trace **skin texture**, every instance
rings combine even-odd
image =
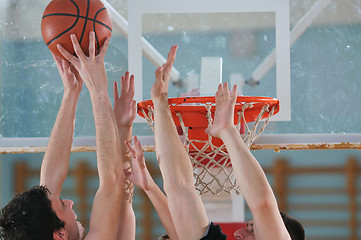
[[[89,232],[84,239],[113,239],[117,236],[123,196],[124,191],[122,187],[113,188],[121,183],[124,184],[124,176],[123,161],[120,146],[119,134],[114,114],[108,93],[108,82],[104,66],[104,58],[110,39],[106,40],[102,48],[97,56],[95,54],[95,36],[94,32],[89,32],[89,58],[83,52],[75,35],[71,35],[71,39],[75,52],[77,56],[74,56],[65,50],[62,46],[58,45],[58,49],[68,61],[72,64],[79,74],[89,91],[92,103],[96,133],[97,161],[99,180],[99,187],[94,199],[91,215]],[[59,234],[57,235],[60,237],[64,236]]]
[[[154,105],[155,135],[155,143],[156,153],[159,165],[164,182],[164,189],[167,196],[168,207],[179,239],[193,240],[199,240],[203,235],[209,223],[204,207],[200,198],[193,185],[193,172],[191,163],[183,145],[180,140],[170,112],[167,95],[171,69],[175,60],[177,46],[172,46],[169,53],[167,61],[164,65],[156,70],[156,80],[151,89],[151,94]]]
[[[251,239],[288,240],[290,237],[284,224],[277,205],[276,199],[263,171],[261,167],[244,143],[239,133],[234,126],[232,121],[237,94],[237,86],[235,85],[230,93],[228,89],[228,83],[219,85],[216,95],[216,109],[214,121],[212,126],[206,129],[206,133],[222,139],[229,153],[235,175],[241,191],[252,213],[254,228],[253,227],[254,236],[248,236],[249,231],[244,230],[244,236],[241,236],[242,231],[238,231],[238,239]]]
[[[209,222],[202,203],[193,186],[193,176],[191,163],[179,138],[170,113],[167,96],[170,71],[175,60],[177,46],[173,46],[170,50],[166,64],[156,70],[156,80],[151,89],[151,94],[154,105],[155,139],[157,158],[164,182],[164,187],[167,197],[168,208],[179,239],[201,239]],[[242,193],[250,208],[254,219],[249,224],[247,228],[238,230],[234,234],[237,239],[247,239],[290,240],[289,235],[281,217],[274,194],[261,167],[244,143],[239,133],[234,126],[233,122],[234,110],[237,94],[237,86],[234,86],[230,94],[228,87],[228,83],[219,85],[216,95],[216,110],[213,125],[206,129],[206,133],[222,139],[229,153],[235,175]],[[140,168],[144,169],[144,165],[140,162]],[[140,182],[145,184],[144,179]]]
[[[144,190],[156,210],[161,221],[171,240],[177,240],[178,238],[172,218],[168,207],[167,198],[159,188],[154,181],[151,176],[146,166],[142,148],[140,143],[136,136],[134,136],[134,147],[127,141],[126,143],[132,155],[133,171],[126,171],[126,176],[132,181],[134,185]]]
[[[69,164],[70,153],[73,137],[76,110],[80,92],[82,88],[83,81],[76,69],[68,62],[63,60],[57,56],[53,55],[55,62],[63,83],[64,91],[62,102],[50,137],[47,149],[44,156],[41,168],[40,181],[40,185],[47,186],[51,194],[49,197],[53,208],[59,218],[65,222],[65,229],[63,229],[54,233],[54,240],[62,236],[72,239],[81,239],[84,229],[79,222],[76,221],[76,215],[73,214],[72,205],[72,201],[68,200],[64,200],[64,205],[60,200],[61,189],[67,175]]]
[[[132,125],[136,116],[136,103],[133,99],[134,95],[134,76],[126,72],[124,76],[121,77],[121,92],[118,91],[118,83],[114,82],[113,88],[114,104],[114,113],[119,134],[121,155],[122,153],[123,168],[127,171],[132,171],[131,160],[131,155],[126,144],[132,141]],[[119,224],[117,236],[118,240],[124,239],[125,240],[135,239],[135,229],[136,225],[134,211],[132,207],[132,200],[134,187],[129,178],[125,178],[123,183],[119,187],[123,189],[124,193],[121,205],[121,210],[118,224]]]

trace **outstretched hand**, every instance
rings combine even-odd
[[[89,34],[89,57],[85,54],[80,45],[75,34],[71,34],[71,40],[77,57],[68,52],[66,49],[59,44],[57,45],[58,49],[65,58],[76,68],[88,89],[90,93],[94,92],[95,90],[99,92],[107,92],[108,87],[108,83],[105,69],[104,64],[104,57],[110,41],[110,37],[106,39],[98,55],[95,55],[96,50],[95,43],[95,34],[92,30]]]
[[[73,91],[78,94],[80,94],[83,85],[83,81],[81,77],[78,72],[70,62],[66,61],[59,57],[55,55],[51,52],[56,64],[58,70],[62,80],[63,81],[64,91]]]
[[[175,60],[177,50],[178,46],[177,45],[173,45],[170,50],[168,55],[167,62],[161,67],[157,68],[155,74],[156,80],[152,87],[151,91],[151,95],[153,102],[156,102],[162,100],[167,100],[168,88],[170,79],[170,75],[173,64]]]
[[[136,136],[135,135],[133,139],[134,144],[134,148],[129,142],[125,142],[129,149],[131,153],[132,159],[132,165],[133,169],[132,171],[126,170],[125,169],[125,174],[128,179],[135,185],[140,188],[144,190],[148,190],[152,182],[153,183],[154,182],[146,166],[142,148],[140,143]]]
[[[113,86],[114,98],[114,113],[118,128],[119,129],[123,127],[127,128],[131,127],[136,116],[136,102],[137,101],[133,100],[134,94],[134,75],[129,76],[129,72],[126,72],[124,76],[121,77],[121,92],[119,97],[118,85],[115,81]]]
[[[234,109],[237,97],[237,85],[234,86],[230,95],[228,88],[228,84],[227,82],[223,84],[219,84],[217,93],[215,97],[216,99],[216,108],[213,125],[205,130],[206,133],[211,135],[215,137],[220,137],[220,132],[224,129],[226,129],[230,127],[234,127]]]

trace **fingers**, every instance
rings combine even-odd
[[[110,38],[108,37],[104,42],[102,47],[98,55],[99,58],[103,60],[104,60],[106,52],[110,42]]]
[[[158,67],[155,72],[156,81],[155,82],[155,86],[159,87],[163,85],[163,67]]]
[[[129,99],[134,97],[134,75],[131,75],[129,78],[130,73],[127,71],[124,76],[121,77],[121,91],[120,96],[127,96]],[[119,97],[119,93],[117,96]]]
[[[137,152],[141,152],[142,153],[143,152],[140,142],[136,136],[133,137],[135,147],[137,151]]]
[[[119,98],[118,85],[116,81],[115,81],[113,85],[113,94],[114,100],[118,99]]]
[[[227,82],[223,84],[219,84],[217,93],[216,94],[216,102],[221,102],[228,101],[230,98],[232,102],[235,102],[237,98],[237,85],[235,84],[232,89],[230,94],[228,87],[228,83]]]
[[[71,73],[71,68],[70,63],[64,60],[61,62],[61,67],[64,72],[67,73]]]
[[[121,77],[121,95],[123,96],[128,92],[129,86],[129,72],[127,71],[124,76]]]
[[[89,57],[94,58],[95,56],[95,33],[92,31],[90,31],[89,34]]]
[[[139,141],[135,135],[133,138],[134,145],[136,149],[137,154],[138,152],[138,156],[137,160],[141,169],[143,169],[147,166],[145,166],[145,162],[144,158],[143,151],[142,147]]]
[[[125,142],[126,145],[130,151],[132,155],[133,160],[135,157],[136,159],[136,152],[134,148],[133,147],[130,142],[126,141]]]
[[[57,67],[59,70],[63,71],[62,67],[62,63],[63,59],[59,57],[52,52],[51,53],[52,55]]]
[[[62,46],[59,44],[57,44],[57,47],[61,54],[70,62],[75,66],[77,66],[78,59],[70,53]]]
[[[168,56],[167,61],[164,66],[164,70],[163,77],[165,81],[168,81],[170,77],[170,73],[173,66],[173,64],[175,60],[177,50],[178,46],[177,45],[173,45],[170,50]]]
[[[68,64],[70,65],[70,69],[71,71],[75,76],[77,80],[80,84],[80,87],[82,87],[83,81],[79,73],[76,68],[72,65]]]
[[[163,65],[162,67],[158,67],[155,72],[156,80],[157,81],[162,81],[163,79],[162,80],[163,72]]]
[[[225,82],[223,85],[223,100],[226,101],[229,99],[230,95],[228,87],[228,82]]]
[[[237,96],[237,84],[235,84],[232,89],[231,93],[231,97],[230,97],[232,101],[232,102],[236,102]]]
[[[210,127],[208,127],[205,129],[205,132],[208,136],[210,133]]]
[[[134,80],[134,75],[131,75],[130,77],[129,84],[129,88],[128,88],[130,95],[131,93],[132,99],[134,96],[134,88],[135,90],[134,86],[135,78]]]
[[[86,56],[79,43],[75,34],[71,34],[71,39],[73,46],[75,52],[78,57],[81,61],[84,61],[86,58]]]
[[[223,102],[227,100],[228,100],[229,96],[228,88],[228,84],[227,82],[223,84],[219,84],[217,93],[216,94],[216,98],[217,96],[216,101],[219,102]]]
[[[133,100],[130,107],[133,112],[136,112],[137,108],[137,105],[135,100]]]

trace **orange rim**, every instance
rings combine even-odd
[[[173,98],[169,98],[168,101],[174,120],[177,126],[179,126],[179,120],[177,116],[174,115],[177,113],[182,113],[183,120],[185,121],[185,126],[190,127],[202,127],[205,123],[201,124],[202,126],[197,126],[201,120],[199,114],[204,115],[207,111],[204,104],[211,104],[211,110],[213,116],[215,109],[215,96],[211,97],[191,97]],[[279,113],[279,100],[275,98],[266,97],[244,96],[239,96],[236,101],[235,112],[240,112],[245,104],[252,103],[252,107],[246,108],[244,112],[246,122],[250,122],[254,121],[257,117],[263,106],[268,105],[270,109],[274,108],[274,114]],[[144,118],[142,110],[147,114],[149,107],[153,107],[153,103],[152,100],[146,100],[138,103],[138,114]],[[201,103],[204,105],[191,105],[194,103]],[[265,113],[262,118],[268,117],[268,113]],[[206,123],[205,127],[208,125]]]

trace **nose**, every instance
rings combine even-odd
[[[234,237],[238,240],[242,240],[244,238],[242,236],[236,233],[234,233]]]
[[[72,208],[74,203],[72,200],[66,199],[64,201],[69,208]]]
[[[238,229],[238,230],[234,232],[234,236],[237,240],[241,240],[244,239],[243,236],[243,234],[241,234],[241,229]]]
[[[248,223],[247,221],[247,228],[250,232],[254,232],[253,225],[253,221],[249,221]]]

